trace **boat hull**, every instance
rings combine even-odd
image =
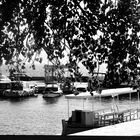
[[[43,97],[44,98],[52,98],[59,97],[63,94],[62,93],[56,92],[48,92],[44,94]]]
[[[93,127],[77,127],[79,126],[75,127],[69,126],[67,121],[63,120],[62,121],[62,129],[63,127],[62,134],[60,135],[65,136],[71,134],[80,132],[88,130],[93,129]]]

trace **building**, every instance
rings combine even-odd
[[[60,66],[54,65],[44,65],[45,73],[45,81],[48,82],[52,82],[61,80],[65,77],[70,77],[70,72],[68,70],[67,66],[63,65],[58,65]]]

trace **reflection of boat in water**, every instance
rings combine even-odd
[[[46,85],[45,90],[43,96],[43,98],[51,98],[60,97],[62,94],[62,90],[61,90],[59,85],[56,83],[50,83]]]
[[[23,97],[32,96],[36,96],[35,93],[33,86],[32,88],[30,87],[28,82],[22,81],[11,81],[10,84],[10,88],[3,91],[3,96],[6,97]]]
[[[56,104],[58,102],[58,98],[44,98],[46,104]]]
[[[68,120],[62,120],[62,135],[66,135],[84,131],[92,129],[94,129],[107,126],[125,122],[135,120],[140,119],[140,109],[139,107],[131,108],[133,107],[128,108],[128,104],[126,108],[125,108],[121,106],[119,107],[118,105],[114,104],[113,105],[113,107],[100,109],[101,110],[93,108],[92,109],[92,110],[83,109],[83,110],[76,109],[72,111],[70,118],[69,115],[69,99],[78,99],[77,96],[74,96],[66,95],[65,98],[68,99]],[[83,100],[88,99],[89,96],[84,96],[84,92],[82,97],[82,95],[78,98]],[[92,105],[94,102],[94,96],[91,96],[90,94],[91,99],[93,99]],[[139,99],[139,92],[138,94],[138,101]],[[114,95],[113,97],[113,101],[114,103]]]

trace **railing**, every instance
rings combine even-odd
[[[111,125],[124,122],[135,120],[140,118],[140,109],[136,108],[137,109],[129,109],[119,112],[114,112],[102,114],[99,114],[98,119],[98,123],[99,127],[110,125]]]

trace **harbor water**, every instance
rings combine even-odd
[[[6,99],[0,98],[0,135],[54,135],[61,134],[62,130],[62,119],[67,119],[71,115],[71,111],[75,109],[85,109],[90,110],[106,108],[112,107],[115,104],[119,106],[132,107],[138,106],[139,102],[139,101],[136,96],[132,97],[131,95],[131,101],[129,96],[122,97],[118,99],[118,98],[113,99],[111,98],[104,98],[102,99],[100,98],[92,100],[88,99],[87,100],[71,99],[69,102],[69,112],[68,109],[68,102],[64,95],[60,97],[52,99],[46,99],[41,96],[43,95],[39,93],[37,97],[33,97],[14,99]]]

